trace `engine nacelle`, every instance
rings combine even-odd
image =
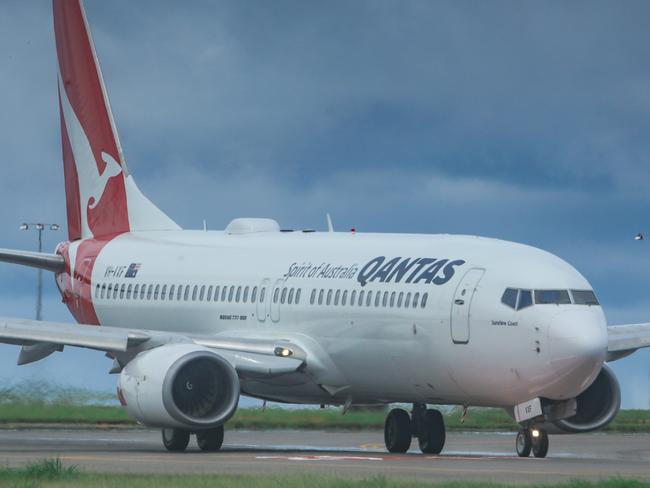
[[[119,379],[118,388],[129,414],[145,425],[159,427],[177,427],[189,429],[205,429],[218,426],[226,422],[234,413],[238,404],[240,389],[239,378],[233,366],[225,359],[210,349],[192,344],[169,344],[140,353],[123,368]]]
[[[619,384],[611,369],[604,364],[602,369],[592,384],[582,393],[577,397],[576,414],[571,417],[553,422],[553,425],[563,433],[584,433],[604,428],[615,418],[620,408],[621,397]]]

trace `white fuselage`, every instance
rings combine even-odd
[[[172,231],[122,234],[109,242],[97,257],[92,273],[91,295],[100,324],[206,336],[288,339],[308,351],[307,367],[302,372],[274,379],[242,382],[243,393],[261,398],[300,403],[341,403],[408,402],[511,406],[537,396],[555,399],[573,398],[589,386],[602,367],[606,351],[606,323],[600,306],[536,304],[517,311],[501,303],[505,288],[536,290],[591,290],[589,283],[574,268],[553,255],[528,246],[492,239],[467,236],[292,232],[259,232],[232,234],[224,232]],[[436,273],[420,276],[426,268],[444,259]],[[390,262],[403,267],[398,274]],[[449,269],[443,265],[456,261]]]

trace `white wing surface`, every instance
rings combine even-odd
[[[608,327],[608,361],[613,361],[629,355],[641,348],[650,347],[650,323],[643,323],[639,324],[635,324],[611,326]]]
[[[228,360],[241,376],[254,377],[270,377],[297,371],[305,362],[306,353],[298,346],[282,339],[278,341],[234,338],[221,338],[217,336],[188,336],[152,330],[144,330],[82,324],[78,325],[13,318],[0,318],[0,342],[24,346],[17,363],[24,364],[42,359],[53,352],[62,350],[64,346],[83,347],[107,352],[125,358],[130,358],[145,350],[173,343],[193,343],[210,348]]]

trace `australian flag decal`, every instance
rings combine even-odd
[[[139,263],[133,263],[131,264],[130,264],[125,274],[125,278],[135,278],[139,269],[140,269],[141,264]]]

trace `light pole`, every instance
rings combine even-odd
[[[54,231],[60,230],[60,226],[57,224],[35,223],[24,223],[20,225],[19,229],[23,231],[32,230],[38,231],[38,252],[42,252],[42,232],[47,229]],[[37,288],[36,320],[42,320],[42,271],[39,267],[38,271]]]

